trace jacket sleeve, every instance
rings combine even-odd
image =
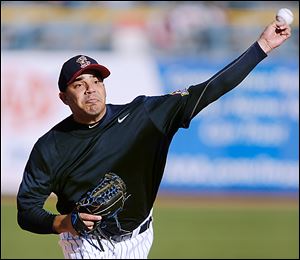
[[[22,182],[21,182],[17,196],[17,219],[19,226],[23,229],[34,233],[47,234],[55,233],[52,228],[54,219],[56,215],[49,212],[44,209],[44,203],[51,193],[50,175],[46,161],[39,149],[36,143],[32,150],[24,170]]]
[[[218,99],[226,93],[233,89],[241,83],[249,74],[267,55],[261,48],[257,42],[256,42],[248,48],[245,52],[229,64],[206,81],[197,85],[192,86],[188,88],[189,95],[187,97],[187,102],[185,108],[183,117],[182,126],[186,128],[189,126],[191,119],[195,117],[201,110],[210,104]]]
[[[233,61],[206,81],[189,87],[188,89],[177,91],[167,95],[156,97],[146,98],[145,107],[147,112],[154,123],[160,131],[166,134],[170,133],[174,134],[180,127],[184,128],[188,128],[191,120],[204,108],[240,84],[247,76],[267,55],[261,48],[257,42],[254,42],[246,51]]]

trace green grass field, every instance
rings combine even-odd
[[[271,199],[217,199],[201,199],[179,198],[171,199],[157,198],[154,209],[154,242],[149,257],[151,259],[186,259],[190,258],[199,259],[299,259],[299,214],[298,199],[279,199],[275,197]],[[18,226],[16,220],[16,208],[15,199],[9,199],[1,198],[1,259],[62,259],[63,255],[58,245],[58,235],[40,235],[21,230]],[[54,210],[54,201],[49,201],[46,208]]]

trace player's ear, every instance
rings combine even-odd
[[[68,105],[68,103],[69,105],[67,96],[64,92],[60,92],[59,94],[59,98],[61,99],[64,104]]]

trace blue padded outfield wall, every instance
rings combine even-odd
[[[173,140],[167,162],[165,174],[161,186],[161,190],[195,191],[299,191],[299,64],[291,62],[277,64],[274,56],[271,63],[266,59],[256,67],[240,85],[205,108],[194,118],[188,129],[180,129]],[[208,79],[230,62],[210,62],[184,58],[157,61],[161,81],[166,93],[196,84]]]

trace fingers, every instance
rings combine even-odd
[[[281,26],[286,24],[285,20],[280,17],[276,16],[276,18],[275,22],[277,26]]]
[[[279,33],[280,35],[286,37],[284,38],[289,38],[291,36],[291,32],[288,30],[283,30],[285,31],[280,31]]]
[[[276,33],[277,34],[286,38],[289,38],[291,35],[291,29],[288,25],[285,25],[277,27],[275,31]]]
[[[86,213],[80,213],[79,215],[82,220],[85,221],[98,221],[102,219],[102,217],[98,215],[94,215]]]
[[[283,20],[275,20],[273,24],[274,24],[277,29],[284,30],[291,30],[291,27]]]
[[[289,30],[290,32],[291,28],[284,20],[274,20],[274,22],[273,20],[269,26],[270,27],[272,27],[278,30]]]
[[[87,228],[91,230],[94,226],[95,221],[99,221],[103,218],[101,216],[95,215],[84,213],[80,213],[79,215],[81,219],[87,227]]]
[[[90,231],[94,226],[94,222],[92,221],[83,221],[83,222]]]
[[[285,39],[289,38],[291,35],[291,27],[283,20],[274,20],[270,25],[268,28],[272,28],[272,26],[275,30],[275,35],[277,35],[281,36]]]

